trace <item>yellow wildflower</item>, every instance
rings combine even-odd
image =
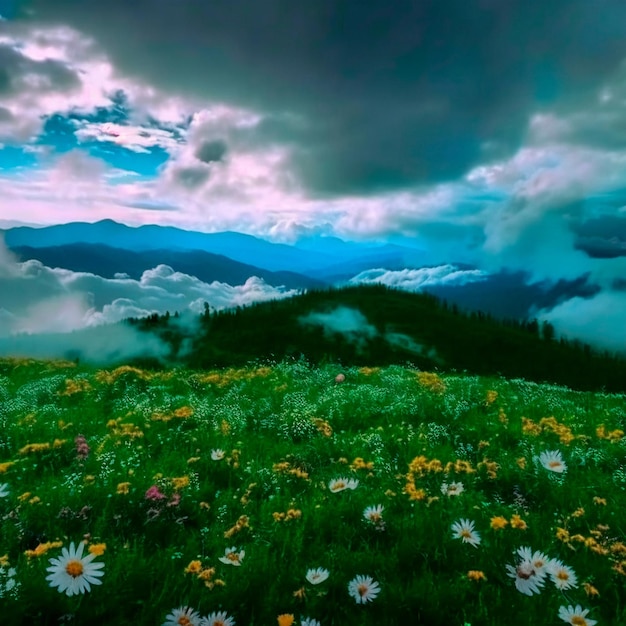
[[[45,554],[51,549],[62,547],[63,543],[64,542],[58,541],[52,542],[41,543],[33,550],[27,550],[23,553],[29,558],[39,557]]]
[[[31,492],[26,492],[17,497],[20,502],[23,502],[27,500],[32,496]]]
[[[521,457],[516,459],[516,462],[520,469],[525,469],[526,465],[526,459],[525,457]]]
[[[100,556],[105,553],[106,547],[106,543],[98,543],[94,544],[91,544],[88,548],[89,553],[93,554],[96,556]]]
[[[435,373],[425,372],[418,372],[417,376],[419,384],[426,389],[435,393],[442,394],[446,389],[446,385],[444,381]]]
[[[522,419],[522,432],[525,434],[536,436],[540,434],[542,429],[540,425],[535,423],[530,419],[522,416],[521,421]]]
[[[189,418],[192,414],[193,416],[193,410],[191,407],[187,406],[183,406],[175,410],[173,414],[175,417],[184,419]]]
[[[173,490],[178,491],[190,485],[190,481],[189,476],[183,476],[181,477],[174,477],[171,479]]]
[[[600,595],[598,591],[594,586],[589,583],[583,583],[583,586],[584,590],[588,597],[593,597],[598,596]]]
[[[571,516],[576,518],[581,517],[585,514],[585,512],[584,508],[580,507],[573,512]]]
[[[9,566],[9,561],[8,554],[4,554],[6,555],[0,556],[0,568]]]
[[[122,482],[117,485],[116,493],[121,495],[125,495],[129,493],[129,488],[131,484],[130,482]]]
[[[565,543],[569,543],[570,541],[570,536],[569,532],[565,529],[563,528],[557,527],[556,536],[556,538]]]
[[[184,572],[186,574],[190,573],[193,574],[198,574],[200,573],[202,569],[202,565],[200,560],[192,560],[185,569]]]
[[[593,498],[593,502],[594,504],[600,506],[598,505],[606,506],[607,504],[607,499],[595,496]]]
[[[468,579],[475,582],[478,582],[482,580],[487,580],[486,576],[485,576],[484,572],[483,572],[479,570],[470,570],[467,574]]]
[[[488,390],[486,395],[486,399],[485,404],[488,406],[492,404],[497,400],[498,396],[498,392],[494,390]]]
[[[35,453],[50,450],[50,443],[31,443],[33,444],[28,444],[23,447],[18,451],[20,455],[27,455],[31,453]]]
[[[321,434],[326,437],[331,437],[333,433],[332,427],[330,426],[329,422],[323,419],[319,418],[313,418],[313,423]]]
[[[515,514],[514,514],[511,519],[510,521],[511,527],[522,530],[526,530],[527,528],[527,524],[519,515]]]
[[[294,592],[293,595],[295,598],[301,601],[305,599],[306,597],[306,590],[304,586]]]
[[[363,458],[359,457],[356,457],[350,466],[352,470],[364,469],[371,470],[373,469],[373,462],[365,462]]]
[[[491,528],[495,530],[499,530],[503,529],[507,526],[509,522],[505,517],[501,516],[496,516],[491,518],[490,523]]]
[[[282,614],[277,617],[278,626],[292,626],[294,623],[295,619],[293,614]]]
[[[15,463],[10,461],[8,462],[0,463],[0,474],[3,474],[7,472]]]

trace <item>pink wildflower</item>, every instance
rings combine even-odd
[[[83,460],[87,458],[90,452],[90,448],[85,438],[82,434],[78,434],[75,438],[74,442],[76,447],[76,452],[78,460]]]
[[[145,495],[145,499],[149,500],[158,501],[165,499],[167,496],[161,492],[157,486],[153,485],[146,491]]]

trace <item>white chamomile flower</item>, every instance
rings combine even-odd
[[[228,616],[227,612],[222,611],[220,612],[214,612],[205,617],[201,619],[199,626],[235,626],[235,621],[233,617]]]
[[[309,583],[315,585],[319,584],[323,582],[328,579],[329,575],[329,570],[322,568],[317,568],[313,569],[310,569],[307,571],[306,578]]]
[[[507,575],[515,579],[515,587],[519,592],[529,596],[540,593],[545,581],[545,574],[541,575],[538,574],[531,560],[524,560],[514,566],[506,564]]]
[[[374,524],[379,524],[383,521],[382,517],[382,513],[384,509],[384,505],[377,505],[375,506],[369,506],[365,509],[363,513],[363,517],[370,522]]]
[[[598,623],[596,620],[587,619],[586,617],[589,612],[589,609],[583,609],[579,604],[575,607],[571,606],[560,606],[558,615],[560,619],[573,626],[594,626]]]
[[[517,553],[520,557],[522,561],[528,561],[532,563],[536,575],[542,578],[548,575],[550,566],[552,565],[552,560],[546,556],[546,555],[539,551],[532,552],[531,547],[522,547],[517,550]]]
[[[369,601],[373,601],[380,592],[380,588],[379,583],[373,580],[370,576],[358,575],[348,584],[348,592],[355,600],[357,604],[365,604]]]
[[[560,451],[556,450],[552,451],[544,451],[539,456],[539,461],[544,468],[550,471],[558,473],[564,473],[567,471],[567,467],[563,459]]]
[[[549,566],[548,572],[556,587],[560,590],[566,590],[577,586],[577,577],[573,569],[565,565],[560,560],[552,560]]]
[[[454,537],[461,539],[464,543],[468,543],[477,548],[481,541],[481,538],[478,532],[474,530],[474,522],[467,519],[462,519],[452,524],[451,528],[454,534]]]
[[[237,551],[236,546],[231,548],[226,548],[225,553],[223,557],[219,557],[219,560],[224,563],[236,566],[241,566],[241,561],[245,555],[245,550]]]
[[[180,607],[175,609],[167,616],[165,621],[162,626],[200,626],[200,617],[199,613],[190,607]]]
[[[329,481],[329,489],[332,493],[336,493],[348,489],[355,490],[359,483],[358,479],[339,478]]]
[[[464,487],[463,483],[459,482],[455,482],[449,483],[444,482],[441,487],[441,492],[449,497],[456,496],[460,494],[464,491]]]
[[[96,554],[88,554],[83,557],[84,543],[79,543],[77,549],[72,541],[69,550],[63,547],[61,557],[49,559],[51,566],[45,570],[51,573],[46,577],[51,587],[57,587],[60,593],[64,592],[69,596],[81,594],[90,591],[92,584],[97,585],[102,584],[100,578],[103,574],[104,562],[93,563]]]

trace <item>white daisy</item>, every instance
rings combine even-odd
[[[369,601],[373,601],[380,591],[380,585],[369,576],[357,575],[348,585],[349,594],[355,599],[357,604],[360,603],[364,604]]]
[[[329,570],[322,568],[317,568],[315,569],[310,569],[307,571],[306,578],[309,583],[316,585],[321,583],[328,579],[329,575]]]
[[[321,626],[320,622],[319,621],[312,618],[301,618],[301,626]]]
[[[565,565],[559,560],[553,560],[550,564],[548,571],[552,580],[557,588],[560,590],[566,590],[573,587],[577,587],[577,577],[574,571],[569,567]]]
[[[200,626],[235,626],[235,621],[233,617],[228,616],[227,612],[224,611],[220,612],[214,612],[210,614],[206,617],[202,618],[200,622]]]
[[[384,505],[379,505],[375,506],[370,506],[365,509],[363,513],[364,518],[374,524],[381,524],[383,521],[382,517],[382,513],[384,509]]]
[[[507,564],[506,568],[508,572],[508,576],[515,579],[515,586],[518,591],[529,596],[533,595],[534,593],[539,594],[545,581],[545,574],[539,575],[535,569],[532,561],[528,560],[524,560],[519,563],[515,567]]]
[[[167,617],[162,626],[199,626],[200,622],[200,616],[198,612],[189,607],[182,607],[173,610]]]
[[[567,467],[563,459],[560,451],[556,450],[552,451],[545,451],[540,454],[539,461],[543,467],[550,471],[558,473],[564,473],[567,471]]]
[[[329,486],[329,490],[334,493],[336,493],[348,489],[355,490],[359,483],[358,479],[339,478],[330,481]]]
[[[594,626],[598,622],[595,620],[586,619],[586,615],[589,613],[589,609],[583,609],[579,604],[575,607],[571,606],[561,606],[559,609],[559,618],[573,626]]]
[[[91,590],[91,584],[98,585],[102,582],[99,578],[103,575],[104,562],[92,563],[96,554],[88,554],[83,558],[84,543],[79,543],[77,549],[72,541],[69,549],[63,548],[61,557],[49,559],[51,565],[46,571],[50,572],[46,579],[51,587],[57,587],[60,593],[64,592],[69,596],[87,592]]]
[[[552,560],[546,556],[546,555],[539,551],[532,552],[531,547],[520,547],[517,551],[518,554],[523,561],[528,561],[532,563],[536,575],[543,578],[548,575]]]
[[[461,519],[461,520],[452,524],[451,528],[455,538],[462,539],[463,542],[468,543],[477,548],[481,541],[479,533],[474,530],[474,522],[467,519]]]
[[[224,450],[220,449],[215,449],[211,450],[211,459],[215,461],[218,461],[223,459],[225,455],[225,454]]]
[[[5,483],[0,485],[0,498],[4,498],[8,496],[10,492],[8,488],[9,488],[9,483]]]
[[[449,497],[453,496],[457,496],[464,491],[463,483],[459,482],[454,482],[449,484],[444,482],[441,487],[441,492],[445,495],[449,496]]]
[[[223,557],[219,557],[219,560],[224,563],[237,566],[241,566],[241,561],[245,555],[245,550],[237,551],[236,546],[231,548],[225,548],[225,554]]]

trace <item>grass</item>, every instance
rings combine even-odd
[[[560,624],[559,607],[580,605],[591,611],[585,619],[604,625],[626,624],[626,525],[625,411],[624,395],[582,392],[517,380],[434,374],[403,367],[367,368],[310,367],[302,361],[225,370],[151,372],[128,367],[107,371],[58,362],[0,360],[0,483],[8,494],[0,498],[0,592],[4,624],[162,624],[174,608],[190,605],[202,615],[224,610],[240,625],[276,624],[279,615],[310,616],[324,625],[436,624],[482,626]],[[46,569],[65,547],[84,540],[105,566],[101,585],[82,595],[68,597],[48,584]],[[520,594],[505,567],[519,562],[516,551],[525,545],[573,568],[578,585],[560,591],[547,576],[539,594]],[[370,576],[381,588],[373,601],[360,605],[348,594],[348,584],[358,575]],[[450,526],[464,518],[473,521],[482,541],[475,547],[454,536]],[[558,449],[568,470],[561,474],[544,468],[537,456]],[[319,567],[329,570],[329,578],[315,586],[306,581],[307,570]],[[228,548],[245,551],[240,567],[220,561]],[[337,478],[358,480],[356,488],[332,492],[328,485]],[[453,496],[442,493],[442,484],[462,483],[462,492]],[[382,519],[365,519],[366,507],[382,505]]]

